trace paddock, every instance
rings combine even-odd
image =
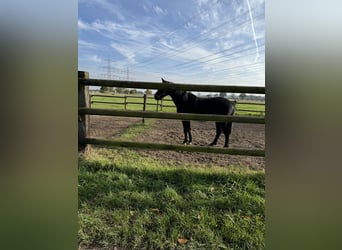
[[[79,137],[79,173],[78,177],[79,207],[79,249],[100,248],[104,247],[132,249],[139,248],[158,249],[167,248],[216,249],[220,246],[233,249],[260,249],[264,247],[265,222],[265,164],[264,160],[265,134],[265,117],[186,114],[167,112],[132,110],[119,110],[90,107],[88,85],[131,86],[147,89],[158,89],[160,83],[149,83],[84,79],[79,79],[79,111],[78,115]],[[217,121],[233,121],[233,128],[230,140],[230,148],[222,148],[224,137],[219,138],[217,146],[207,147],[215,133],[215,122]],[[181,84],[176,86],[188,90],[195,88],[209,92],[214,91],[236,92],[247,91],[263,93],[265,88],[237,88],[230,86],[189,86]],[[183,137],[181,119],[191,119],[193,138],[192,145],[181,145]],[[183,239],[190,239],[183,248],[179,241]]]
[[[179,152],[170,150],[166,151],[156,150],[139,150],[140,153],[149,157],[163,161],[169,161],[178,165],[195,163],[210,166],[217,166],[226,167],[231,165],[244,167],[256,170],[265,168],[265,158],[261,157],[241,156],[225,154],[219,154],[188,152]],[[130,141],[177,145],[181,143],[183,134],[181,121],[175,120],[169,120],[161,119],[155,121],[155,123],[141,133],[136,138],[127,140]],[[141,124],[141,118],[116,117],[104,116],[98,116],[96,115],[91,117],[90,124],[90,137],[97,138],[101,138],[107,140],[118,140],[126,132],[127,128],[135,124]],[[231,137],[231,148],[265,149],[265,124],[247,124],[237,123],[233,125]],[[215,126],[214,122],[192,121],[192,129],[194,140],[192,145],[204,147],[213,137],[215,133]],[[218,142],[219,149],[223,144],[224,137],[221,137]]]
[[[200,152],[217,153],[236,155],[245,155],[261,157],[265,155],[264,149],[236,148],[223,149],[215,147],[205,147],[201,145],[189,146],[184,146],[169,144],[164,145],[160,144],[155,144],[143,142],[125,143],[113,140],[100,140],[97,138],[89,138],[89,115],[120,116],[153,118],[170,119],[185,120],[216,121],[230,121],[234,123],[243,123],[264,124],[265,120],[264,117],[225,116],[221,115],[208,115],[163,113],[139,111],[119,111],[115,110],[89,109],[90,103],[88,85],[99,86],[112,86],[123,87],[121,86],[149,89],[157,89],[159,88],[188,90],[212,92],[216,91],[237,93],[241,92],[246,93],[252,93],[265,94],[265,88],[261,87],[222,86],[208,85],[163,84],[147,82],[140,82],[118,81],[109,80],[89,79],[89,74],[86,72],[79,72],[79,120],[79,149],[89,144],[120,146],[138,148],[144,149],[148,148],[153,149]]]

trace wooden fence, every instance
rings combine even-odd
[[[90,94],[90,104],[114,104],[123,105],[124,110],[127,110],[127,105],[132,104],[134,104],[141,105],[142,109],[142,110],[146,110],[146,106],[155,106],[155,110],[157,111],[162,110],[163,107],[176,107],[173,105],[174,106],[168,105],[163,105],[163,100],[159,100],[154,103],[150,103],[146,101],[149,99],[153,99],[154,101],[154,97],[150,96],[145,95],[147,94],[141,95],[122,95],[124,96],[116,95],[108,95],[94,94]],[[93,97],[99,97],[103,98],[108,99],[108,101],[96,100],[95,101]],[[142,99],[141,102],[136,102],[127,100],[130,98],[138,99]],[[121,99],[122,101],[123,102],[117,101],[113,101],[109,99]],[[170,101],[172,101],[171,98]]]
[[[88,144],[126,147],[147,149],[160,150],[168,150],[196,152],[219,153],[237,155],[242,155],[257,156],[261,157],[265,156],[265,150],[239,149],[225,148],[182,145],[172,145],[151,143],[131,142],[110,140],[106,140],[95,138],[89,138],[89,115],[117,116],[167,119],[190,120],[213,121],[228,121],[240,123],[252,123],[265,124],[265,117],[259,117],[232,116],[216,115],[192,114],[142,111],[115,110],[90,108],[89,85],[96,86],[121,87],[130,88],[153,89],[173,89],[188,90],[204,92],[219,92],[242,93],[246,93],[265,94],[265,87],[259,87],[226,86],[214,85],[182,84],[172,84],[149,82],[111,80],[89,79],[89,72],[78,71],[78,91],[79,109],[78,126],[79,150],[85,150]]]
[[[154,97],[145,95],[147,94],[141,95],[112,95],[94,94],[90,94],[90,104],[113,104],[122,105],[124,110],[127,110],[127,105],[134,104],[141,105],[142,110],[146,110],[146,106],[155,106],[155,111],[162,111],[166,107],[176,108],[174,105],[163,104],[166,102],[172,102],[172,99],[165,98],[159,101],[159,100],[152,103],[147,102],[150,98],[154,100]],[[253,110],[246,108],[240,108],[239,105],[243,104],[254,105],[265,106],[265,104],[260,102],[244,102],[239,100],[235,100],[237,103],[236,111],[239,112],[239,111],[252,113],[261,116],[265,115],[265,110]],[[109,99],[107,100],[96,100],[92,97],[100,97],[103,99]],[[129,99],[134,99],[141,99],[141,102],[133,101],[129,101]],[[116,99],[122,100],[122,102],[114,100]]]

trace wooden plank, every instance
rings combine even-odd
[[[265,106],[265,103],[259,102],[261,103],[251,102],[243,102],[237,101],[236,105],[237,104],[243,104],[254,105],[258,105]]]
[[[124,98],[124,96],[110,95],[103,95],[95,94],[91,94],[90,97],[98,97],[113,98]]]
[[[249,112],[264,112],[266,111],[259,110],[255,110],[241,109],[236,109],[236,111],[240,111]]]
[[[173,83],[175,84],[153,82],[133,81],[114,80],[92,79],[79,79],[80,84],[95,86],[120,87],[129,88],[154,89],[189,90],[203,92],[218,92],[241,93],[248,93],[261,94],[265,94],[265,87],[247,86],[237,86],[217,85],[191,84]]]
[[[188,152],[218,153],[221,154],[239,155],[261,157],[265,157],[265,150],[241,149],[231,148],[199,146],[187,145],[177,145],[163,144],[151,143],[135,142],[121,141],[109,140],[93,138],[84,138],[83,143],[95,145],[101,145],[119,147],[124,147],[144,149],[153,150],[168,150]]]
[[[113,104],[124,105],[124,102],[113,102],[99,101],[91,101],[91,103],[95,103],[108,104]]]
[[[229,121],[239,123],[248,123],[265,124],[265,118],[263,117],[234,116],[218,115],[196,114],[175,113],[165,112],[141,111],[133,111],[125,110],[127,111],[117,110],[106,109],[84,108],[79,108],[79,114],[97,115],[112,116],[135,117],[155,118],[162,119],[166,119],[189,120],[212,121],[222,121],[220,122]]]
[[[86,144],[81,143],[82,140],[88,136],[89,132],[89,116],[85,114],[80,114],[79,112],[78,119],[78,151],[84,152],[88,150],[88,148]],[[87,86],[83,85],[79,80],[78,83],[78,107],[89,108],[90,104],[89,91],[89,86]],[[81,79],[87,79],[90,75],[86,72],[79,71],[78,74],[78,78]]]
[[[146,99],[147,95],[145,94],[144,93],[143,100],[143,110],[145,113],[146,109],[146,105],[147,97]],[[145,123],[145,117],[143,117],[142,120],[143,123]]]

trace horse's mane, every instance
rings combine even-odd
[[[186,92],[187,94],[188,99],[191,103],[192,102],[196,101],[197,97],[197,96],[190,92]]]

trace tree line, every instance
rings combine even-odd
[[[148,89],[144,91],[135,89],[131,89],[118,87],[109,87],[103,86],[100,88],[100,92],[103,93],[123,94],[139,94],[144,95],[142,94],[152,95],[152,91],[149,89]]]
[[[241,93],[230,93],[220,92],[222,93],[211,94],[207,94],[204,96],[210,97],[219,96],[224,97],[229,99],[250,100],[265,101],[265,95],[260,95]],[[100,88],[100,92],[102,93],[123,94],[139,94],[144,95],[142,94],[152,95],[152,90],[148,89],[144,91],[142,90],[133,89],[118,87],[109,87],[103,86]]]

